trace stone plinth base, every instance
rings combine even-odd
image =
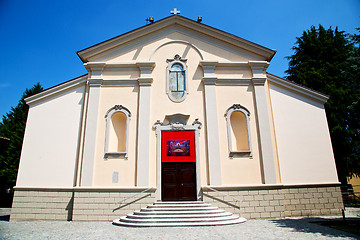
[[[265,186],[245,187],[212,187],[216,190],[219,190],[221,193],[212,191],[205,187],[203,189],[204,201],[230,212],[238,214],[242,217],[249,219],[279,218],[286,217],[333,215],[341,215],[341,211],[344,207],[339,185],[319,185],[285,186]],[[222,194],[224,193],[240,200],[240,202]]]
[[[154,189],[136,196],[127,200],[126,199],[146,189],[141,188],[115,189],[108,190],[104,189],[31,189],[20,188],[15,191],[10,221],[29,220],[52,220],[75,221],[111,221],[146,206],[155,201]],[[126,201],[119,204],[114,204],[122,200]]]
[[[16,188],[13,203],[10,219],[11,221],[26,220],[47,220],[80,221],[111,221],[125,215],[140,209],[156,201],[155,194],[156,189],[154,188],[129,199],[126,199],[146,189],[135,187],[133,188],[110,189],[102,188],[63,188],[59,189],[51,188]],[[307,185],[295,186],[273,185],[213,187],[221,193],[212,191],[203,186],[203,199],[205,203],[209,203],[227,211],[248,219],[293,217],[302,216],[340,215],[343,208],[343,203],[339,185],[333,184],[325,185]],[[119,204],[114,204],[122,200],[126,200]],[[227,194],[233,197],[226,196],[220,193]],[[236,197],[239,201],[231,198]]]

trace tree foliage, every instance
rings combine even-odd
[[[11,188],[15,185],[19,163],[27,117],[28,111],[29,108],[24,99],[39,92],[43,90],[43,89],[39,82],[30,89],[26,89],[21,99],[16,107],[12,107],[10,111],[5,115],[4,115],[0,124],[0,191],[1,205],[4,205],[4,198],[7,198],[4,190]]]
[[[346,177],[354,175],[360,175],[359,143],[360,129],[359,107],[360,93],[360,64],[359,35],[349,35],[335,28],[335,31],[331,28],[327,29],[320,25],[317,28],[313,26],[308,30],[303,32],[302,36],[297,38],[296,45],[292,48],[295,53],[291,56],[287,57],[289,61],[289,69],[284,73],[288,74],[287,79],[300,84],[329,95],[329,99],[325,106],[327,117],[339,178],[342,183],[346,185]]]

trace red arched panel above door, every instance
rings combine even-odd
[[[194,131],[162,131],[162,148],[161,152],[162,156],[162,162],[196,162],[195,153],[195,135]]]

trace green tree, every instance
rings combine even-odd
[[[317,28],[313,26],[308,30],[303,32],[302,36],[297,38],[296,45],[292,48],[295,53],[291,56],[287,57],[289,61],[289,69],[284,73],[288,74],[287,79],[300,84],[329,95],[329,99],[325,106],[327,117],[339,179],[344,184],[346,184],[346,178],[350,176],[360,174],[359,153],[359,124],[360,120],[359,115],[359,68],[360,64],[359,57],[359,35],[350,36],[339,30],[330,28],[326,29],[321,25]]]
[[[21,99],[16,107],[12,107],[10,111],[5,115],[4,115],[0,124],[0,194],[0,205],[5,206],[9,206],[11,203],[11,194],[7,193],[8,189],[12,189],[16,182],[17,173],[18,169],[24,134],[28,111],[29,108],[24,99],[39,92],[43,90],[43,89],[39,82],[30,89],[26,89]]]

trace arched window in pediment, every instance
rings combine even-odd
[[[249,126],[249,120],[250,112],[246,108],[239,104],[235,104],[228,108],[225,114],[226,119],[227,123],[228,136],[229,154],[231,157],[235,155],[245,156],[247,155],[251,156],[251,146]]]
[[[167,93],[170,99],[175,102],[181,102],[185,99],[188,92],[187,79],[187,71],[186,60],[181,58],[179,55],[175,55],[174,59],[169,59],[167,60],[168,64],[167,71]]]
[[[116,105],[107,111],[105,116],[106,120],[106,127],[105,150],[105,155],[122,155],[127,157],[128,147],[128,136],[129,122],[131,114],[129,110],[125,107],[121,105]]]

